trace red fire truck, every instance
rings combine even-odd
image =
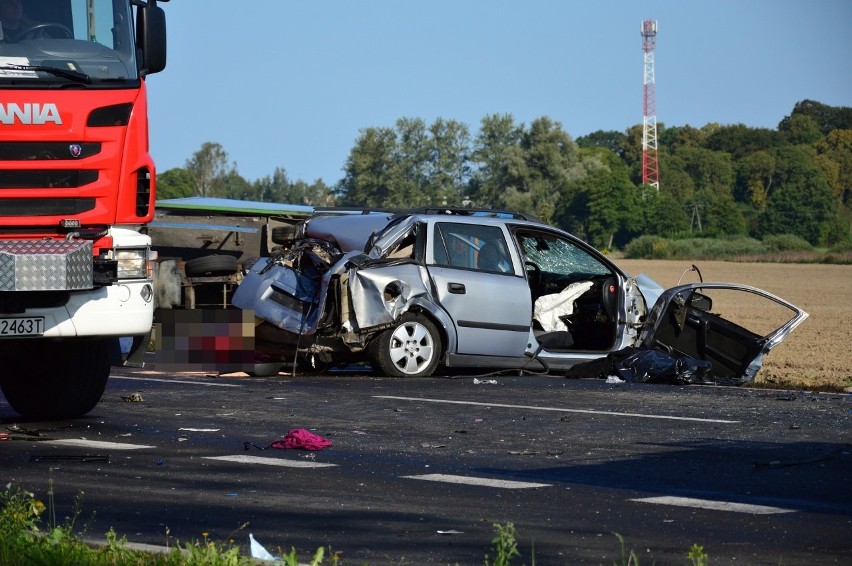
[[[22,416],[38,419],[78,418],[93,409],[103,394],[112,365],[131,364],[145,353],[152,324],[153,300],[150,241],[143,228],[154,216],[155,168],[149,153],[145,76],[165,69],[165,14],[155,0],[1,0],[0,5],[0,387],[9,405]]]

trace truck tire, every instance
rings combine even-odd
[[[229,255],[213,254],[192,259],[186,262],[184,269],[187,277],[206,276],[225,275],[233,273],[237,271],[237,262],[235,257]]]
[[[10,406],[24,418],[40,420],[57,420],[78,418],[90,412],[100,400],[104,392],[110,372],[109,339],[90,341],[73,341],[36,344],[34,340],[22,345],[14,355],[4,356],[2,362],[7,368],[0,388]]]
[[[271,239],[273,243],[281,245],[288,245],[295,239],[297,231],[297,225],[284,224],[272,228],[271,233]]]
[[[386,375],[392,377],[428,377],[434,372],[441,356],[442,348],[441,334],[434,323],[426,317],[415,313],[406,313],[397,320],[394,326],[386,330],[372,340],[368,346],[368,354],[372,365]]]

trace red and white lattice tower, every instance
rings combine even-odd
[[[643,99],[643,126],[642,149],[642,182],[652,186],[659,190],[659,169],[658,162],[656,116],[655,89],[654,54],[656,42],[657,26],[657,21],[648,19],[641,23],[641,33],[643,40],[644,64]]]

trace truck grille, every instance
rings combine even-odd
[[[0,216],[13,217],[42,216],[53,216],[57,215],[72,216],[94,209],[97,201],[93,198],[52,198],[50,199],[24,199],[0,200]]]
[[[97,181],[98,177],[98,171],[86,170],[7,170],[0,173],[0,189],[39,188],[78,188]]]
[[[93,156],[101,153],[101,143],[97,142],[82,143],[66,142],[2,142],[0,146],[0,161],[28,161],[51,160],[77,160]]]

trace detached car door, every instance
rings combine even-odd
[[[451,352],[461,354],[518,357],[524,355],[529,339],[532,307],[529,288],[515,257],[509,250],[506,231],[501,226],[453,222],[435,222],[431,224],[427,258],[428,269],[439,303],[451,317],[456,329],[457,343],[448,345]]]
[[[752,381],[762,364],[764,356],[809,316],[805,311],[765,291],[747,286],[723,283],[702,283],[679,286],[668,290],[661,295],[649,315],[640,337],[641,346],[649,348],[662,348],[677,356],[686,355],[711,362],[714,378],[720,383],[739,384]]]

